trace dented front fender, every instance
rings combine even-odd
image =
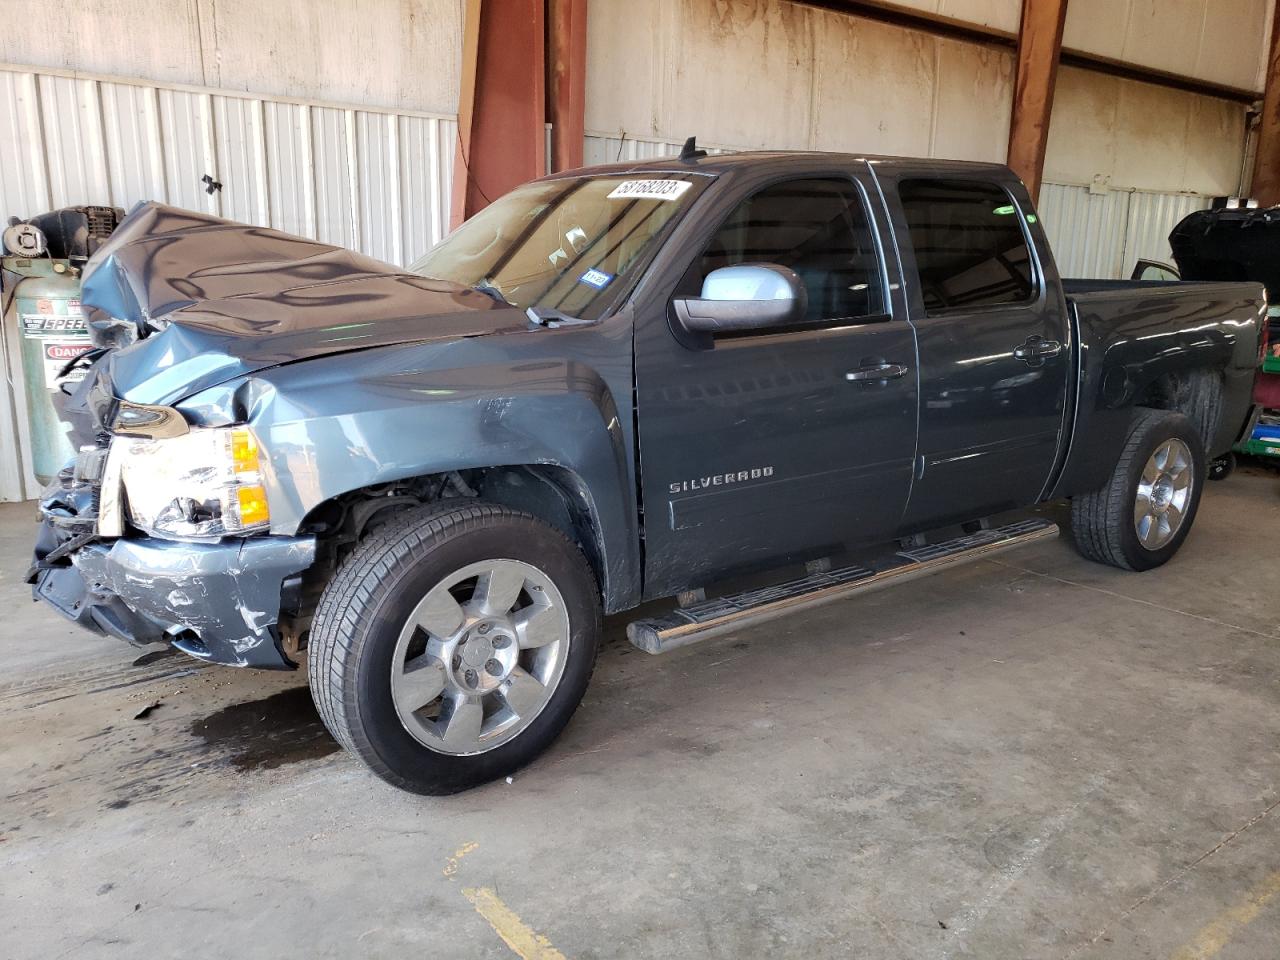
[[[262,474],[270,505],[272,535],[294,536],[317,507],[343,494],[417,477],[462,470],[534,465],[554,466],[575,477],[598,540],[606,608],[619,609],[638,598],[640,584],[631,407],[630,320],[624,316],[586,329],[546,330],[524,339],[518,360],[501,337],[383,347],[285,365],[203,391],[178,405],[188,419],[201,425],[250,424],[264,451]]]

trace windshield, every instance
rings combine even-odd
[[[695,174],[661,172],[647,178],[628,175],[573,178],[529,183],[503,196],[461,226],[409,268],[426,277],[448,280],[484,290],[520,308],[536,307],[587,320],[597,319],[614,299],[627,276],[642,259],[665,224],[692,199]]]

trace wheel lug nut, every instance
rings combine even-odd
[[[495,636],[492,642],[493,649],[504,649],[510,644],[510,638],[503,636]]]
[[[465,680],[468,686],[474,687],[477,682],[477,675],[474,670],[469,669],[464,673]]]
[[[487,634],[490,629],[490,625],[486,623],[479,626],[478,631],[481,634]]]
[[[461,665],[461,658],[459,655],[455,654],[452,659],[452,666],[454,670],[458,669]]]
[[[500,675],[502,671],[502,665],[497,659],[490,659],[485,663],[485,668],[488,673],[495,677]]]

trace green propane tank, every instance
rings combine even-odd
[[[84,368],[79,368],[67,377],[59,377],[60,372],[71,360],[92,348],[80,307],[80,269],[65,259],[11,257],[0,262],[8,283],[15,277],[20,277],[12,291],[12,306],[4,320],[6,326],[15,325],[20,335],[20,347],[34,471],[40,483],[49,483],[74,453],[67,435],[67,426],[58,419],[53,403],[53,395],[66,381],[84,377]]]

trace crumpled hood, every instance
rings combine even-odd
[[[313,357],[371,347],[530,330],[530,322],[520,310],[504,307],[482,293],[445,281],[428,279],[336,246],[155,203],[137,206],[84,268],[81,300],[90,326],[107,326],[114,318],[164,330],[109,355],[114,394],[137,403],[170,404],[210,386],[263,368]]]

